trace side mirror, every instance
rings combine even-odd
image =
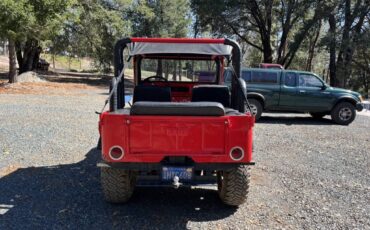
[[[325,90],[327,88],[326,84],[323,84],[321,88],[323,90]]]

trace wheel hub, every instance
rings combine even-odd
[[[253,104],[248,105],[250,106],[251,111],[253,115],[256,115],[258,111],[257,106]]]
[[[345,121],[349,120],[352,116],[352,111],[348,108],[342,108],[341,110],[340,108],[339,114],[339,118],[344,121]]]

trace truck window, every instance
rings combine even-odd
[[[295,87],[296,85],[296,74],[294,73],[289,73],[289,72],[285,74],[284,85],[292,87]]]
[[[299,74],[299,87],[322,87],[323,85],[323,84],[316,76],[308,74]]]
[[[278,81],[278,73],[276,72],[258,71],[252,71],[251,82],[256,83],[263,83],[276,84]]]
[[[250,82],[251,82],[251,72],[249,71],[242,71],[242,79],[246,81],[247,83]]]
[[[225,70],[224,75],[224,80],[226,83],[230,83],[232,80],[232,71],[228,70]]]

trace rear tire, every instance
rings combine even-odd
[[[327,113],[323,113],[313,112],[309,114],[315,119],[322,119],[326,114]]]
[[[261,102],[255,99],[248,99],[248,101],[252,111],[252,113],[255,117],[256,122],[260,117],[261,117],[263,108],[261,103],[259,103]],[[249,111],[248,106],[246,106],[246,111]]]
[[[232,206],[238,206],[244,203],[247,199],[248,194],[249,190],[250,174],[250,168],[244,165],[233,169],[222,171],[217,172],[218,184],[218,193],[221,200],[226,204]]]
[[[353,122],[356,116],[355,106],[352,104],[348,102],[342,102],[338,104],[337,104],[331,112],[331,114],[332,120],[338,124],[343,125],[348,125]]]
[[[128,201],[132,196],[135,185],[136,180],[136,176],[133,171],[118,169],[105,167],[101,167],[101,183],[104,195],[106,201],[112,203],[124,203]]]

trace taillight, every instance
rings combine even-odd
[[[124,155],[124,151],[123,151],[122,147],[118,146],[114,146],[110,148],[109,153],[110,158],[114,160],[118,160],[122,159]]]
[[[244,156],[244,151],[241,147],[235,146],[237,147],[233,147],[230,151],[230,155],[229,153],[231,159],[235,161],[240,161]]]

